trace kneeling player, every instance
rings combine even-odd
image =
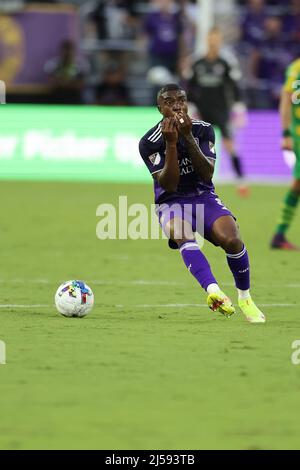
[[[221,290],[212,272],[208,262],[196,243],[194,233],[197,229],[197,215],[199,207],[204,207],[204,237],[217,246],[221,246],[225,250],[229,267],[234,277],[238,293],[238,303],[247,320],[254,323],[265,323],[265,317],[252,300],[250,294],[250,282],[249,261],[247,251],[241,239],[237,225],[231,212],[223,205],[214,191],[212,180],[216,156],[214,148],[215,136],[211,125],[202,121],[192,121],[188,115],[186,92],[177,85],[171,84],[162,88],[158,94],[158,108],[164,118],[142,138],[139,146],[141,155],[154,179],[155,199],[161,224],[169,239],[170,247],[179,249],[186,266],[208,294],[207,304],[214,311],[218,311],[227,316],[231,316],[235,311],[231,301]]]

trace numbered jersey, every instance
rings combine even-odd
[[[155,202],[160,203],[180,197],[192,197],[201,194],[203,191],[215,189],[212,182],[206,183],[195,173],[185,140],[182,136],[180,136],[177,145],[178,162],[180,170],[180,178],[178,187],[176,193],[168,193],[159,185],[157,181],[154,182]],[[161,122],[146,133],[144,137],[140,140],[139,147],[140,154],[144,161],[150,173],[153,175],[163,170],[165,162],[166,145],[162,134]],[[193,120],[192,133],[199,147],[204,155],[208,158],[214,160],[216,159],[215,142],[215,134],[213,128],[210,124],[200,121]]]
[[[293,95],[293,101],[292,99],[293,104],[292,109],[293,118],[292,125],[293,137],[300,141],[300,58],[291,64],[287,70],[286,83],[285,81],[284,89]]]

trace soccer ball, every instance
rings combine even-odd
[[[94,302],[94,295],[91,289],[82,281],[75,280],[71,280],[60,285],[56,292],[55,297],[55,304],[57,309],[59,313],[66,317],[83,317],[87,315],[91,310],[93,306]]]

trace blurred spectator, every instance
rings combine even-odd
[[[264,23],[264,35],[262,39],[258,40],[253,43],[253,49],[251,55],[251,63],[252,75],[254,79],[254,83],[263,94],[266,107],[277,107],[286,68],[293,58],[293,48],[288,40],[283,33],[282,18],[273,16],[266,19]]]
[[[182,52],[185,54],[190,54],[194,53],[197,29],[197,24],[200,20],[199,10],[199,6],[196,0],[179,0],[180,12],[183,22],[184,51]]]
[[[262,40],[264,35],[264,25],[267,14],[265,0],[248,0],[247,8],[241,23],[241,39],[245,46],[251,45],[256,41]]]
[[[125,73],[123,68],[119,64],[115,62],[109,63],[104,71],[103,77],[100,83],[95,90],[95,104],[101,105],[118,106],[126,106],[131,104],[130,101],[128,89],[125,83]]]
[[[300,33],[300,0],[291,0],[291,5],[288,14],[284,18],[284,30],[290,39],[291,40],[296,42],[295,46],[295,57],[299,55]]]
[[[61,45],[58,57],[52,59],[46,63],[44,69],[46,74],[48,75],[51,89],[51,103],[60,104],[80,104],[82,100],[81,96],[84,85],[84,80],[87,70],[86,64],[77,58],[75,52],[75,44],[70,40],[64,40]]]
[[[157,0],[151,2],[153,9],[146,15],[144,23],[144,30],[149,40],[148,48],[150,64],[151,67],[158,66],[165,66],[172,74],[176,74],[178,69],[178,61],[180,57],[182,49],[182,41],[183,25],[178,6],[171,0]]]
[[[96,7],[90,16],[90,20],[96,25],[98,39],[126,39],[133,38],[135,35],[136,24],[135,17],[135,1],[117,0],[98,0]]]
[[[182,19],[183,25],[183,32],[181,56],[179,62],[179,68],[178,72],[181,79],[186,79],[186,71],[191,69],[196,47],[197,26],[200,22],[200,16],[199,5],[196,0],[179,0],[180,10],[180,14]]]

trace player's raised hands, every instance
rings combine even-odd
[[[192,121],[190,117],[187,114],[183,113],[177,113],[175,114],[176,124],[177,128],[180,134],[181,134],[185,137],[187,137],[191,135],[192,129]]]
[[[162,122],[162,126],[161,130],[166,142],[171,143],[177,143],[178,139],[178,132],[176,124],[175,118],[164,118]]]

